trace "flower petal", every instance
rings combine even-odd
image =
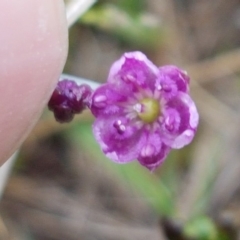
[[[187,93],[189,92],[189,85],[190,79],[188,75],[184,71],[177,67],[172,65],[165,65],[167,66],[160,67],[158,77],[155,85],[156,89],[160,90],[162,93],[164,97],[168,99],[177,95],[179,91]]]
[[[139,52],[129,52],[131,53],[126,53],[117,61],[113,64],[110,70],[108,78],[108,82],[111,83],[115,83],[119,81],[126,83],[131,89],[133,91],[137,91],[139,87],[139,86],[144,87],[150,88],[153,90],[155,82],[158,72],[158,68],[149,60],[147,58],[143,53]]]
[[[142,149],[138,158],[139,163],[147,168],[152,171],[162,164],[170,151],[170,148],[167,146],[162,142],[160,137],[159,134],[155,133],[150,135],[149,134],[146,144]]]
[[[196,107],[194,103],[188,94],[179,91],[179,94],[168,102],[164,110],[164,119],[162,122],[162,133],[161,131],[162,138],[165,144],[173,148],[179,149],[191,142],[195,134],[198,124],[199,120],[199,116]]]
[[[91,104],[90,108],[93,114],[97,117],[100,115],[109,115],[118,113],[121,111],[121,107],[119,107],[119,103],[122,102],[126,102],[128,98],[128,96],[123,91],[119,91],[119,90],[116,85],[110,84],[105,84],[96,89],[96,90],[92,96]]]
[[[132,161],[136,159],[141,149],[144,145],[146,141],[146,137],[145,134],[134,126],[131,126],[129,121],[121,116],[116,115],[108,118],[102,117],[98,117],[95,122],[93,126],[93,132],[104,153],[112,160],[118,163],[126,163]],[[116,127],[116,123],[120,123],[123,128]]]

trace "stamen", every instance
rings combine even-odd
[[[122,134],[126,129],[127,128],[123,125],[119,125],[119,129],[121,132]]]
[[[168,116],[165,120],[166,125],[169,125],[170,123],[170,118]]]
[[[156,87],[156,88],[159,92],[162,88],[162,85],[161,84],[157,84]]]
[[[141,156],[144,157],[149,157],[153,156],[155,152],[155,147],[151,144],[149,144],[143,148],[141,152]]]
[[[119,134],[123,134],[125,132],[126,128],[126,127],[123,123],[122,125],[122,121],[120,120],[118,120],[114,122],[113,126],[113,128],[114,126]]]
[[[129,74],[126,76],[126,80],[131,81],[129,82],[134,82],[136,79],[133,75]]]
[[[143,111],[143,105],[139,103],[138,103],[134,105],[133,108],[137,113],[142,113]]]
[[[172,131],[174,130],[174,124],[173,119],[172,119],[169,117],[168,116],[165,120],[165,126],[167,130],[171,132]]]
[[[97,95],[93,98],[93,102],[94,106],[101,108],[101,107],[105,107],[106,105],[106,103],[107,97],[103,95]]]
[[[136,79],[133,75],[129,74],[128,74],[124,76],[122,76],[122,80],[126,83],[132,83],[136,81]]]
[[[115,123],[118,125],[121,125],[122,123],[122,121],[121,120],[117,120]]]

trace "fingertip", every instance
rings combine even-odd
[[[5,23],[0,25],[0,30],[1,34],[0,43],[0,101],[2,104],[0,122],[0,164],[2,164],[16,149],[25,138],[38,119],[62,71],[66,59],[68,46],[67,36],[67,26],[65,16],[64,4],[62,0],[20,0],[9,0],[7,1],[0,1],[0,10],[1,8],[0,22]]]

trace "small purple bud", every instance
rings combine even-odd
[[[65,108],[62,106],[58,108],[55,108],[54,112],[54,116],[56,120],[57,121],[61,123],[65,123],[70,122],[73,120],[74,116],[74,114],[71,109],[67,108],[67,107]]]
[[[89,103],[92,92],[92,89],[87,85],[86,84],[78,85],[74,81],[70,80],[61,80],[63,81],[59,81],[49,101],[48,106],[50,110],[54,112],[55,119],[59,122],[69,122],[73,119],[74,115],[74,114],[81,113],[85,108],[89,106]]]
[[[82,84],[73,90],[74,97],[70,102],[72,105],[72,109],[76,112],[74,113],[79,113],[83,111],[85,108],[89,106],[89,103],[92,92],[92,90],[88,85],[84,84]]]

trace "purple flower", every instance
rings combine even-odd
[[[91,88],[87,85],[86,84],[78,85],[74,81],[64,79],[66,80],[59,81],[49,101],[48,105],[49,109],[53,111],[54,113],[55,119],[59,122],[70,122],[73,118],[75,113],[76,114],[81,113],[88,105],[92,92]]]
[[[174,66],[166,66],[158,68],[141,52],[131,52],[125,54],[117,61],[111,67],[108,78],[107,83],[99,87],[93,94],[90,108],[96,119],[93,128],[94,134],[102,149],[106,156],[118,163],[126,163],[137,159],[144,166],[151,170],[161,165],[172,148],[179,149],[191,142],[196,132],[199,118],[196,106],[188,94],[189,90],[189,78],[185,72]]]

